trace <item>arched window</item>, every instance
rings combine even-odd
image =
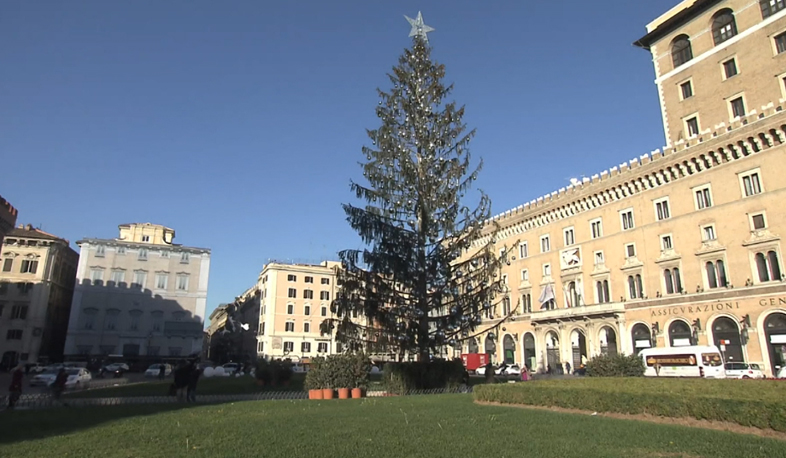
[[[716,260],[716,270],[718,274],[718,282],[719,286],[723,287],[727,287],[727,282],[725,268],[724,264],[722,260],[718,260],[717,262]]]
[[[693,58],[692,50],[690,40],[687,35],[681,35],[676,37],[672,43],[671,51],[674,68],[678,67]]]
[[[767,255],[771,277],[772,280],[777,280],[781,279],[781,274],[777,254],[775,251],[769,251]]]
[[[643,283],[642,277],[639,273],[636,276],[636,283],[638,290],[638,296],[643,298],[644,294]]]
[[[709,288],[717,288],[718,286],[717,278],[716,274],[715,265],[711,262],[707,261],[705,265]]]
[[[681,279],[680,274],[679,268],[675,267],[672,271],[673,279],[674,281],[675,293],[681,293],[682,291]]]
[[[580,297],[577,290],[576,283],[572,281],[568,283],[568,302],[567,307],[575,307],[580,305]]]
[[[731,38],[737,34],[737,30],[734,15],[732,10],[727,8],[719,11],[713,16],[712,27],[713,37],[715,45],[718,45]]]
[[[637,298],[635,280],[633,276],[629,276],[628,279],[629,292],[629,296],[632,300],[633,299]]]
[[[674,294],[674,284],[673,284],[671,271],[669,269],[665,269],[664,272],[664,276],[666,292],[668,294]]]
[[[604,296],[605,302],[610,302],[610,296],[609,281],[607,280],[603,280],[603,286]]]

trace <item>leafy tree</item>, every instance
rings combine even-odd
[[[469,131],[463,122],[464,108],[446,101],[454,86],[444,86],[445,67],[431,60],[431,50],[424,33],[418,33],[388,76],[393,87],[387,92],[378,89],[380,100],[376,111],[382,126],[367,132],[373,146],[361,149],[367,161],[362,164],[366,184],[351,181],[351,189],[358,198],[366,201],[364,206],[343,205],[349,224],[360,236],[367,248],[343,250],[339,254],[343,268],[339,272],[340,291],[331,307],[337,317],[322,323],[325,331],[335,330],[337,339],[354,347],[378,347],[381,342],[399,352],[417,353],[420,360],[427,360],[446,344],[454,345],[471,336],[481,322],[481,314],[495,308],[503,290],[500,269],[507,256],[495,251],[496,223],[489,221],[491,200],[481,190],[479,201],[472,210],[461,202],[478,176],[483,161],[473,167],[470,160],[469,144],[476,131]],[[506,310],[497,326],[514,311]]]

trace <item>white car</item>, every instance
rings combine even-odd
[[[172,371],[171,365],[167,364],[153,364],[145,371],[144,376],[147,377],[158,377],[160,374],[160,370],[163,365],[164,368],[164,375],[165,377],[170,375]]]
[[[223,365],[225,375],[229,375],[230,376],[235,374],[240,369],[240,365],[237,363],[227,363]]]
[[[74,389],[85,388],[89,386],[92,379],[92,377],[89,371],[83,368],[65,368],[68,377],[65,386],[68,389]],[[50,386],[55,381],[60,369],[53,371],[46,371],[33,377],[30,382],[30,386]]]
[[[764,378],[764,374],[758,364],[751,364],[740,362],[728,362],[724,367],[727,379],[728,378],[753,379]]]
[[[786,379],[786,366],[778,368],[776,365],[775,372],[775,378],[780,379]]]
[[[494,369],[494,373],[497,375],[504,375],[508,376],[515,375],[520,375],[521,370],[519,365],[515,364],[511,365],[503,365],[499,366]],[[480,366],[474,371],[478,375],[486,375],[486,366]]]

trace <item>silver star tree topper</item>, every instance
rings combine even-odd
[[[427,43],[428,41],[427,33],[435,31],[435,29],[429,26],[424,24],[421,12],[418,12],[417,18],[413,19],[405,15],[405,17],[412,27],[408,37],[418,36],[422,37]]]

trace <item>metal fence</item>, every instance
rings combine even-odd
[[[57,400],[50,394],[28,394],[20,397],[16,404],[16,410],[32,410],[65,407],[83,407],[152,404],[179,404],[184,402],[173,396],[141,396],[119,397],[85,398],[72,398],[66,395]],[[308,399],[308,391],[268,391],[251,394],[219,395],[196,395],[196,404],[215,404],[231,402],[273,400],[293,400]],[[460,387],[451,389],[412,390],[407,392],[403,396],[472,393],[472,387]],[[386,397],[399,395],[381,391],[369,391],[366,397]],[[7,404],[7,399],[3,399],[3,409]]]

